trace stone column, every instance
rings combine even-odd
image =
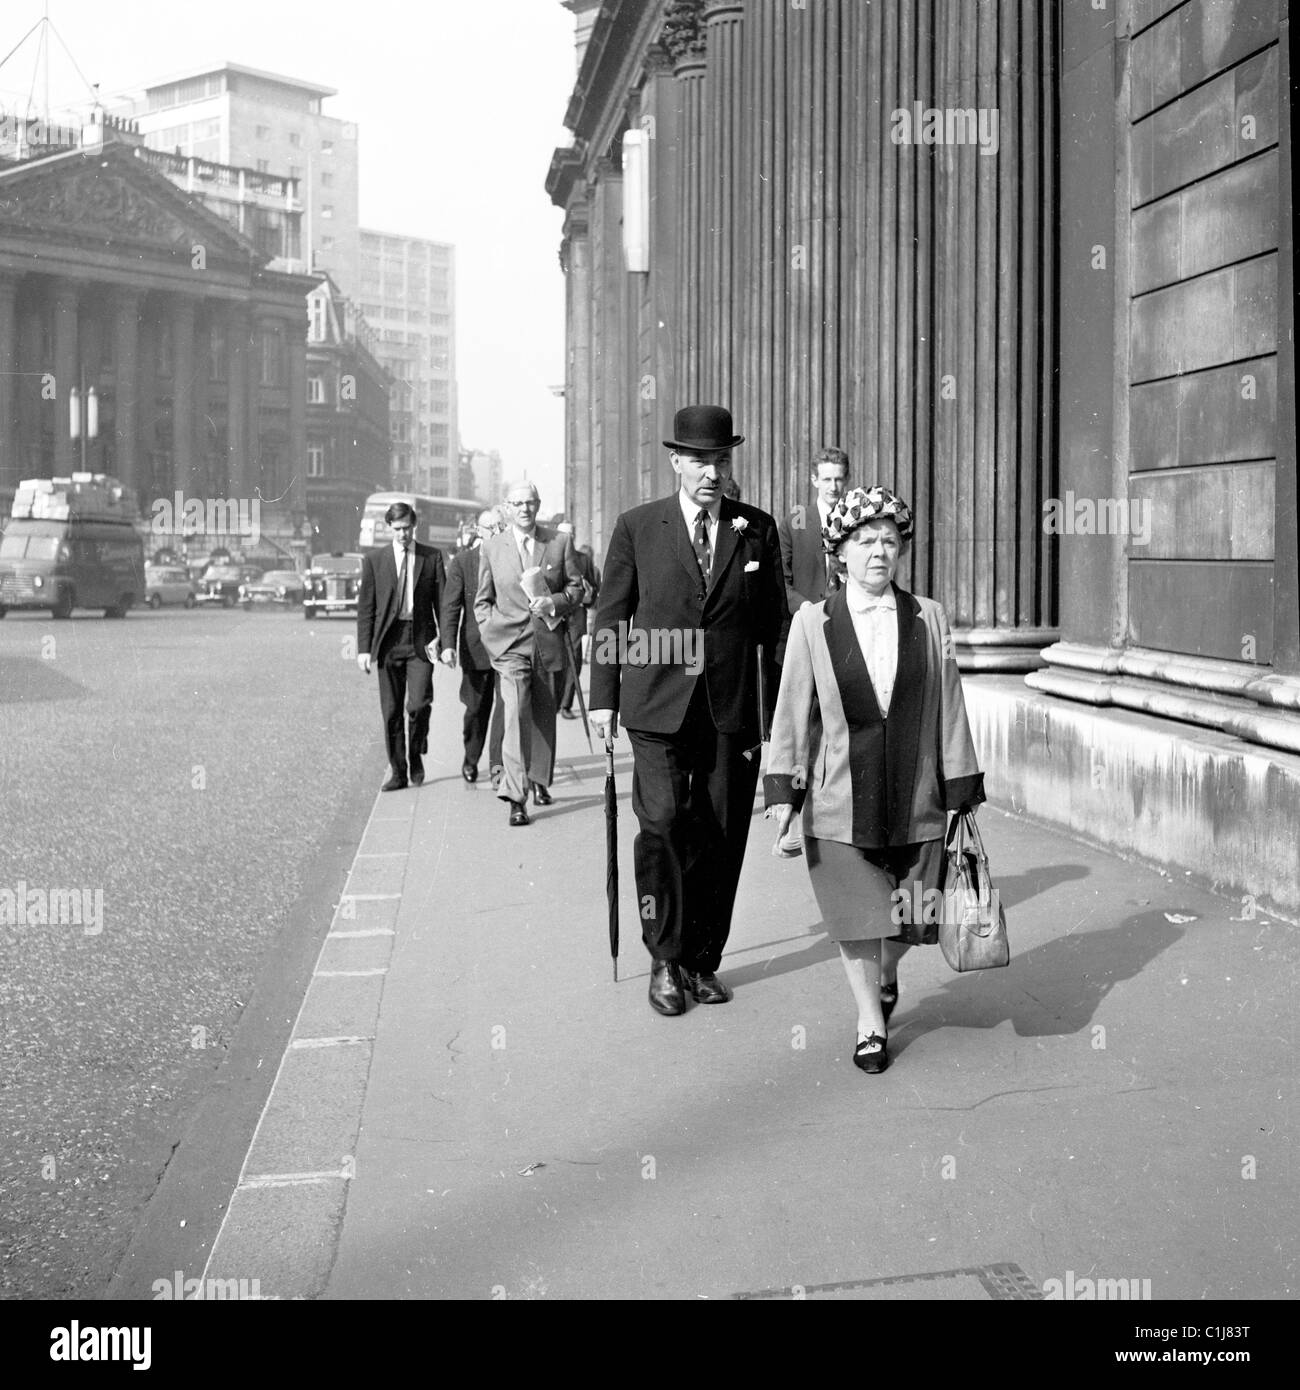
[[[306,421],[307,361],[306,338],[307,326],[305,309],[284,317],[283,326],[286,354],[286,381],[288,393],[288,434],[287,457],[283,463],[287,471],[286,484],[290,489],[285,501],[292,515],[299,516],[306,514]]]
[[[702,104],[703,162],[702,214],[705,240],[702,314],[706,339],[700,384],[703,397],[737,411],[739,403],[735,397],[739,376],[733,325],[737,320],[733,276],[737,247],[743,231],[739,217],[739,153],[746,116],[742,106],[741,34],[744,5],[738,0],[708,0],[702,12],[708,64]]]
[[[119,479],[130,488],[138,488],[142,480],[140,461],[139,416],[138,408],[140,385],[139,360],[139,330],[142,295],[137,290],[119,289],[114,292],[112,303],[114,330],[115,414],[117,466]],[[140,498],[141,505],[149,499]]]
[[[664,410],[670,421],[672,408],[700,401],[703,382],[702,357],[706,327],[702,297],[705,264],[703,210],[703,93],[706,64],[706,40],[701,21],[703,0],[670,0],[660,38],[674,61],[674,72],[679,82],[678,153],[679,258],[676,360],[677,400]]]
[[[72,439],[70,430],[72,390],[79,386],[78,353],[78,326],[80,295],[80,287],[59,279],[53,289],[55,399],[47,404],[56,411],[54,438],[54,476],[66,476],[80,468],[80,445]]]
[[[187,295],[175,295],[170,306],[173,343],[172,419],[174,479],[176,489],[187,494],[193,483],[195,438],[194,419],[194,342],[197,301]]]
[[[229,460],[226,496],[250,498],[253,466],[249,456],[249,392],[248,361],[251,355],[251,331],[249,310],[240,303],[231,307],[227,320],[227,382],[228,386],[227,433]]]
[[[0,275],[0,502],[6,502],[21,476],[18,449],[17,407],[18,365],[18,329],[16,308],[18,285],[17,278]]]
[[[571,206],[565,225],[565,249],[568,338],[565,402],[567,451],[566,512],[575,525],[580,541],[594,542],[596,523],[592,492],[591,403],[591,266],[586,203]]]

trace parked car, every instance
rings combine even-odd
[[[334,613],[355,614],[361,579],[363,556],[356,553],[335,552],[313,556],[310,568],[304,577],[305,589],[303,604],[305,618],[323,617]]]
[[[305,590],[304,576],[293,570],[273,570],[265,573],[260,579],[241,585],[240,600],[245,607],[261,604],[297,605],[302,602]]]
[[[225,608],[233,607],[239,597],[241,584],[245,581],[238,566],[221,564],[209,564],[200,581],[196,601],[200,605],[208,606],[218,604]]]
[[[146,604],[155,610],[166,604],[182,604],[187,608],[194,608],[196,585],[183,565],[179,564],[171,565],[152,563],[145,567]]]

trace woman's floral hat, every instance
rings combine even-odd
[[[868,489],[855,488],[846,493],[830,511],[822,531],[822,541],[825,552],[833,554],[842,542],[854,531],[872,520],[887,518],[894,522],[903,541],[909,540],[913,530],[913,514],[904,501],[888,488],[878,484]]]

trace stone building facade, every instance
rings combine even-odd
[[[561,261],[567,282],[566,511],[601,549],[619,512],[671,488],[663,446],[675,407],[704,399],[729,404],[747,441],[736,454],[744,498],[778,514],[807,502],[808,458],[825,443],[849,450],[854,481],[887,483],[908,497],[919,519],[906,585],[942,601],[953,623],[989,781],[1002,799],[1097,839],[1206,873],[1233,891],[1300,912],[1300,609],[1297,556],[1289,7],[1283,0],[1115,0],[1103,6],[1047,0],[809,0],[610,0],[570,7],[588,26],[566,119],[573,144],[554,153],[546,187],[565,216]]]
[[[21,477],[65,475],[82,467],[112,473],[134,488],[145,516],[155,500],[186,497],[266,499],[263,528],[292,533],[294,518],[305,519],[306,295],[314,281],[263,269],[269,259],[197,200],[188,198],[123,144],[104,144],[0,165],[0,503],[6,514],[15,484]],[[100,430],[83,453],[69,426],[72,388],[96,389]]]

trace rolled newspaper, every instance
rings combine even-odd
[[[540,566],[530,566],[522,571],[520,581],[526,597],[531,601],[539,598],[554,597],[544,579]],[[562,624],[563,618],[540,615],[550,631],[554,631]]]

